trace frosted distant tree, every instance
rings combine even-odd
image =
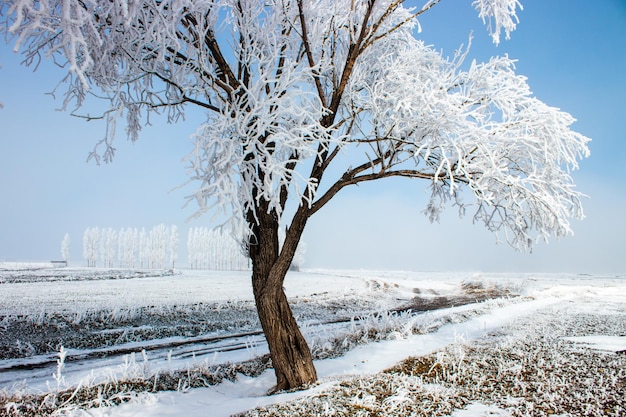
[[[188,264],[189,268],[193,269],[197,269],[196,247],[195,238],[195,228],[189,228],[187,236],[187,250]]]
[[[207,268],[205,261],[210,255],[207,244],[208,244],[207,228],[201,227],[189,228],[188,247],[189,264],[192,269],[202,269]]]
[[[110,268],[114,266],[116,247],[118,243],[117,238],[117,232],[112,228],[109,227],[101,230],[101,241],[100,246],[102,263],[104,267]]]
[[[308,220],[346,187],[366,182],[398,177],[424,180],[431,192],[425,211],[430,220],[437,220],[445,205],[456,204],[472,213],[472,218],[520,249],[528,249],[535,241],[571,234],[569,219],[582,217],[581,201],[569,173],[587,153],[587,138],[569,129],[575,119],[533,97],[524,77],[515,74],[514,61],[504,55],[483,63],[463,61],[470,51],[464,51],[449,59],[417,39],[418,17],[435,7],[440,0],[428,0],[421,9],[406,9],[401,0],[129,0],[5,0],[0,8],[0,26],[25,54],[25,65],[39,66],[42,57],[51,57],[68,72],[57,92],[63,95],[65,109],[81,108],[91,88],[105,101],[106,134],[90,156],[96,160],[111,161],[116,121],[124,119],[130,140],[136,140],[144,123],[157,112],[165,114],[169,122],[178,122],[192,106],[203,111],[207,118],[193,137],[196,146],[187,158],[191,180],[199,185],[194,197],[202,213],[210,210],[228,217],[235,237],[247,244],[252,264],[252,285],[259,317],[268,342],[279,389],[297,387],[317,379],[308,345],[300,332],[283,291],[283,283]],[[518,0],[473,0],[474,5],[497,44],[503,31],[507,39],[517,23]],[[287,227],[285,242],[279,251],[278,230]],[[460,201],[462,191],[472,199],[468,204]]]
[[[207,251],[203,251],[203,228],[196,227],[189,230],[189,235],[188,244],[189,262],[191,267],[195,269],[199,269],[203,268],[203,259],[209,255]]]
[[[126,266],[134,269],[138,248],[139,233],[137,228],[129,228],[126,232]]]
[[[97,260],[99,252],[100,244],[100,231],[98,227],[90,227],[85,230],[83,237],[83,256],[87,262],[87,267],[95,267]]]
[[[70,237],[68,233],[66,233],[61,243],[61,256],[63,260],[67,263],[69,261],[70,257]]]
[[[152,228],[148,236],[149,259],[150,257],[149,267],[155,269],[163,269],[166,267],[166,263],[168,251],[168,245],[169,235],[167,226],[161,224]]]
[[[178,227],[175,225],[170,225],[168,249],[169,247],[169,263],[172,269],[175,267],[175,263],[177,259],[178,254],[179,240],[179,236]]]
[[[240,243],[234,238],[231,233],[218,229],[209,229],[205,227],[189,228],[187,240],[187,247],[189,267],[193,269],[226,270],[249,270],[249,259],[247,255],[243,253]]]
[[[222,229],[215,229],[210,232],[209,245],[209,251],[211,257],[209,269],[220,270],[248,270],[248,257],[242,253],[241,246],[237,240],[233,238],[232,234]]]
[[[139,234],[139,262],[141,268],[148,268],[150,263],[149,258],[150,253],[148,247],[148,236],[145,228],[142,228]]]
[[[134,268],[137,249],[138,247],[138,231],[134,228],[128,228],[126,229],[122,228],[118,233],[118,259],[120,267]]]
[[[126,240],[125,242],[126,234],[126,229],[121,228],[118,233],[118,251],[117,249],[118,263],[119,267],[122,268],[126,267]]]

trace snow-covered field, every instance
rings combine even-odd
[[[64,414],[119,417],[180,415],[191,416],[225,416],[240,413],[255,415],[453,415],[457,417],[496,415],[625,415],[626,354],[616,352],[626,350],[626,276],[598,276],[563,274],[480,274],[313,270],[289,275],[284,286],[316,358],[320,383],[305,391],[266,396],[275,381],[266,359],[267,349],[255,317],[248,272],[86,270],[78,268],[37,269],[32,271],[0,265],[0,343],[3,353],[0,360],[0,415],[27,415]]]

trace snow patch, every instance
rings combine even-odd
[[[591,336],[567,337],[563,339],[585,347],[596,350],[614,352],[626,351],[626,336],[596,335]]]
[[[507,411],[496,406],[490,405],[486,405],[479,402],[469,404],[465,409],[455,411],[450,417],[512,417],[512,415]]]

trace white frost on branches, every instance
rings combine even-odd
[[[573,191],[573,182],[567,171],[578,167],[578,159],[588,156],[587,138],[569,129],[574,120],[570,115],[547,105],[533,97],[524,77],[514,74],[514,61],[506,57],[493,58],[487,63],[472,62],[468,70],[461,70],[464,54],[448,61],[421,42],[406,38],[401,46],[388,45],[387,53],[370,53],[370,60],[352,80],[350,104],[371,121],[371,128],[353,142],[370,145],[370,159],[382,158],[387,166],[380,166],[382,170],[397,166],[399,171],[418,166],[423,168],[405,174],[432,178],[432,195],[426,211],[431,221],[436,221],[446,202],[457,197],[462,185],[472,190],[476,201],[475,220],[482,221],[492,231],[513,232],[507,239],[517,248],[528,248],[533,243],[528,233],[534,229],[546,240],[551,232],[557,236],[564,236],[571,232],[567,218],[583,216],[578,193]],[[378,74],[369,69],[382,60]]]
[[[68,262],[70,258],[70,237],[68,233],[66,233],[61,243],[61,256],[63,261]]]
[[[288,200],[314,214],[345,186],[396,176],[429,180],[431,196],[425,212],[434,222],[447,202],[473,210],[474,219],[501,234],[515,247],[526,249],[536,240],[571,233],[569,219],[582,217],[581,201],[569,174],[588,153],[586,137],[570,130],[573,117],[534,98],[523,76],[516,75],[514,61],[506,56],[493,58],[487,62],[464,64],[468,50],[448,59],[415,38],[418,16],[437,4],[431,0],[419,11],[409,10],[396,0],[355,1],[351,0],[179,0],[173,1],[131,0],[8,0],[0,10],[0,21],[15,38],[15,48],[24,50],[29,64],[36,64],[42,54],[67,67],[65,105],[81,106],[90,88],[97,87],[108,102],[106,137],[97,144],[93,157],[111,160],[116,119],[125,118],[129,137],[134,141],[152,113],[165,113],[171,123],[182,119],[188,106],[198,106],[207,112],[206,120],[193,136],[193,149],[187,157],[190,180],[199,185],[191,199],[197,201],[201,213],[208,211],[228,215],[231,228],[243,239],[263,211],[282,217]],[[523,8],[518,0],[475,0],[472,4],[486,24],[495,44],[503,31],[507,39],[518,23],[517,10]],[[148,236],[141,232],[139,250],[143,265]],[[474,196],[474,205],[461,203],[463,188]],[[338,165],[347,158],[353,166]]]
[[[510,39],[510,34],[516,27],[519,22],[516,12],[516,8],[523,10],[522,4],[517,0],[474,0],[473,5],[479,13],[479,16],[488,27],[494,43],[499,44],[500,40],[500,33],[504,30],[507,40]]]

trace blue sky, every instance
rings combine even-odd
[[[606,0],[591,3],[580,0],[523,0],[524,10],[519,13],[520,23],[510,39],[495,47],[469,1],[443,0],[420,19],[424,31],[417,36],[449,55],[473,33],[474,37],[469,58],[483,61],[494,55],[506,54],[518,60],[518,73],[525,75],[535,95],[550,105],[563,109],[579,120],[573,128],[591,138],[591,155],[574,175],[580,190],[590,196],[585,205],[586,220],[574,223],[575,236],[535,247],[533,254],[517,253],[505,244],[496,244],[493,236],[468,218],[458,219],[455,209],[449,209],[439,224],[431,225],[421,212],[426,204],[425,182],[395,180],[348,189],[311,219],[304,240],[308,246],[305,267],[384,269],[492,271],[544,271],[625,273],[626,269],[626,128],[626,1]],[[158,121],[144,130],[138,143],[131,144],[121,137],[117,139],[117,156],[112,164],[99,166],[86,162],[87,155],[104,133],[103,123],[84,121],[55,110],[62,104],[45,93],[52,90],[63,74],[49,62],[43,62],[36,72],[19,65],[20,56],[12,53],[10,47],[0,43],[0,102],[5,103],[0,115],[0,260],[48,260],[60,258],[60,242],[67,231],[72,239],[72,262],[82,264],[82,233],[87,226],[149,228],[160,223],[179,225],[182,233],[181,256],[184,263],[184,244],[188,227],[212,224],[209,216],[187,222],[195,207],[181,208],[191,187],[171,191],[187,179],[181,159],[191,148],[189,137],[201,121],[195,114],[175,126]]]

